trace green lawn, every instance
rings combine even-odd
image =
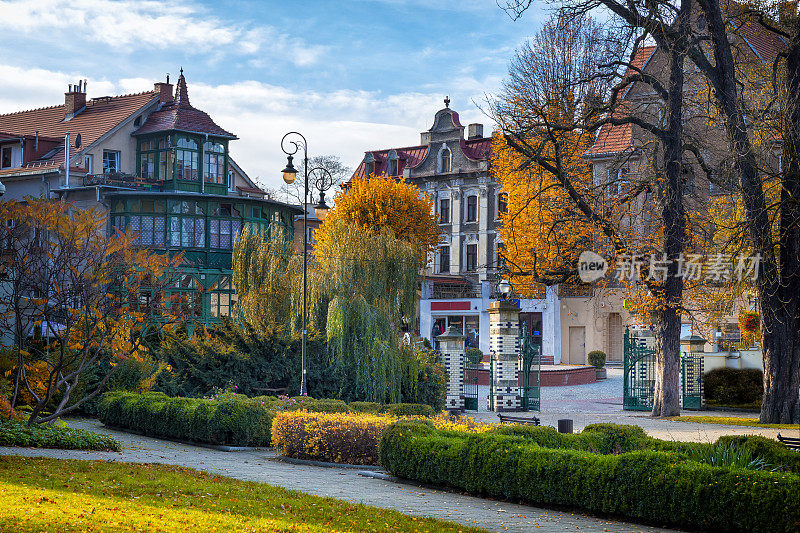
[[[398,512],[308,495],[260,483],[246,482],[178,467],[160,465],[0,456],[0,532],[54,531],[148,531],[171,532],[296,531],[300,532],[363,531],[467,532],[480,530],[432,519],[411,517]]]
[[[800,429],[800,425],[796,424],[765,424],[759,423],[758,418],[729,417],[715,416],[693,416],[682,416],[670,417],[670,420],[688,422],[703,423],[731,425],[770,428],[787,429]]]

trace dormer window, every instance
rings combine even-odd
[[[367,154],[364,159],[364,176],[368,177],[374,174],[375,170],[375,160],[372,154]]]
[[[396,176],[399,174],[398,170],[398,166],[399,160],[396,151],[393,150],[389,152],[388,161],[388,176]]]
[[[443,173],[451,172],[451,151],[445,145],[440,152],[439,157],[439,162],[440,172]]]

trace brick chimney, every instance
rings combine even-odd
[[[167,78],[167,82],[156,82],[154,85],[154,90],[159,93],[159,101],[164,104],[172,103],[173,97],[173,84],[169,83],[169,78]]]
[[[468,124],[468,140],[483,138],[483,125],[478,123]]]
[[[69,91],[65,95],[65,121],[71,119],[85,108],[86,104],[86,80],[81,80],[77,85],[69,84]]]

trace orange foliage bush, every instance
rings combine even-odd
[[[281,455],[297,458],[340,463],[374,465],[378,465],[378,444],[384,430],[393,420],[387,417],[371,415],[354,415],[342,413],[312,413],[303,411],[279,412],[274,419],[272,429],[272,444]]]

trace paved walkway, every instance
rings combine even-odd
[[[785,430],[727,425],[690,423],[649,418],[649,412],[623,411],[622,407],[623,385],[623,371],[621,367],[607,369],[608,379],[590,384],[573,386],[541,387],[541,413],[530,413],[539,417],[543,425],[557,427],[557,420],[563,418],[573,419],[576,433],[592,423],[608,422],[622,424],[639,425],[650,435],[659,439],[699,442],[713,442],[723,435],[760,435],[775,439],[778,433],[787,434],[790,430]],[[483,410],[478,412],[468,412],[466,415],[482,421],[498,422],[496,414],[486,411],[488,392],[488,387],[479,387],[479,407]],[[685,410],[681,413],[689,417],[694,414],[733,417],[758,417],[753,413],[705,411],[692,411]]]
[[[597,518],[574,513],[554,511],[424,488],[361,476],[354,470],[295,465],[273,460],[276,454],[270,451],[224,452],[109,430],[96,421],[72,421],[69,425],[113,435],[124,445],[122,453],[0,447],[0,455],[17,455],[49,457],[63,459],[96,459],[110,461],[158,463],[184,466],[245,480],[263,482],[320,496],[328,497],[400,511],[412,515],[433,517],[499,532],[527,532],[531,531],[554,532],[651,532],[668,530]]]

